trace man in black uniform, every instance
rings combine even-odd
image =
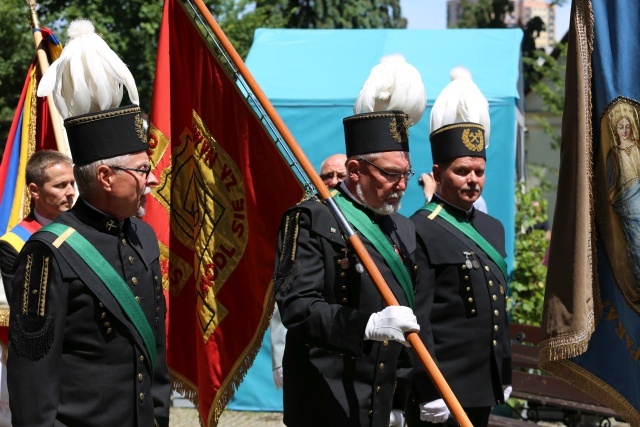
[[[283,218],[280,230],[275,278],[276,297],[283,323],[288,328],[283,362],[284,374],[284,423],[289,426],[389,426],[392,409],[402,411],[406,403],[411,364],[404,333],[418,329],[412,310],[415,274],[414,268],[415,230],[410,220],[396,213],[412,171],[408,151],[408,116],[398,110],[353,115],[344,119],[347,160],[347,178],[333,192],[333,198],[354,228],[401,306],[387,306],[344,236],[331,210],[316,199],[306,201],[288,210]]]
[[[459,104],[453,99],[434,104],[431,120],[433,131],[430,136],[431,148],[434,163],[433,175],[437,184],[436,193],[431,201],[411,217],[416,227],[417,239],[416,261],[419,273],[419,282],[415,309],[421,328],[420,336],[432,353],[444,377],[474,426],[486,426],[492,405],[504,402],[510,393],[511,373],[511,353],[506,305],[507,279],[504,228],[499,221],[474,208],[473,204],[481,194],[485,179],[485,131],[488,136],[488,120],[485,125],[469,122],[467,117],[460,117],[460,111],[488,119],[488,105],[483,98],[466,100],[464,109],[455,107]],[[449,412],[426,372],[417,365],[412,381],[412,396],[407,417],[410,426],[423,425],[422,421],[437,423],[447,420]],[[446,97],[453,93],[466,95],[480,92],[470,79],[464,82],[453,80],[438,98]],[[445,104],[454,110],[455,123],[434,123],[434,117],[448,117],[438,109]],[[447,423],[458,425],[452,417]]]
[[[139,108],[133,105],[73,117],[65,120],[80,197],[72,209],[59,215],[54,222],[34,233],[20,253],[14,278],[9,335],[8,381],[13,426],[91,425],[96,426],[169,426],[170,381],[165,358],[165,302],[162,288],[157,238],[150,226],[134,217],[144,203],[146,189],[158,183],[150,168],[145,135]]]

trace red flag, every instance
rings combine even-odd
[[[160,34],[150,121],[149,147],[151,159],[160,182],[149,201],[145,218],[156,230],[160,242],[164,284],[168,307],[167,332],[168,362],[174,381],[174,389],[181,390],[197,404],[204,425],[214,425],[245,374],[258,350],[270,316],[271,286],[278,226],[283,210],[301,200],[302,189],[253,110],[181,5],[178,0],[166,0]]]

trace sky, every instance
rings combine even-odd
[[[408,29],[446,29],[446,6],[447,0],[400,0],[403,16],[407,18],[408,22]],[[568,29],[571,1],[565,1],[564,5],[556,9],[556,39],[561,39]]]

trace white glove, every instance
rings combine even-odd
[[[504,401],[505,403],[509,398],[512,392],[512,386],[510,385],[505,385],[504,387],[503,385]]]
[[[415,315],[409,307],[403,306],[389,306],[379,312],[372,314],[366,326],[365,333],[365,339],[379,341],[394,340],[399,342],[408,347],[410,346],[409,342],[405,339],[404,333],[411,331],[419,332],[420,328]]]
[[[390,416],[389,427],[404,427],[405,423],[405,418],[404,411],[396,409],[392,409]]]
[[[283,388],[283,369],[281,365],[280,367],[273,369],[273,379],[275,386],[277,390],[281,388]]]
[[[425,403],[421,403],[419,406],[420,410],[420,420],[435,423],[443,423],[449,418],[450,412],[443,399],[439,399],[437,400]]]

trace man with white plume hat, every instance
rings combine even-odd
[[[31,236],[20,253],[14,278],[9,333],[8,383],[13,426],[84,425],[107,426],[169,426],[170,380],[166,363],[165,306],[159,262],[159,251],[156,235],[148,225],[135,217],[144,207],[146,195],[158,181],[151,171],[142,119],[138,105],[119,107],[125,85],[132,102],[137,103],[137,89],[128,68],[95,32],[90,21],[74,21],[69,28],[70,39],[60,57],[43,77],[38,93],[43,96],[53,92],[56,105],[64,118],[80,197],[73,208]]]
[[[412,309],[416,276],[414,268],[415,230],[410,220],[396,213],[412,173],[409,155],[408,127],[418,121],[426,104],[424,89],[419,73],[402,58],[396,58],[394,63],[377,65],[364,86],[354,109],[356,114],[343,120],[347,159],[347,178],[333,190],[333,198],[362,240],[372,259],[401,305],[387,307],[343,233],[331,210],[317,199],[311,199],[291,208],[284,214],[279,233],[274,290],[283,323],[288,330],[283,361],[284,379],[284,423],[289,426],[372,426],[404,426],[404,412],[409,386],[411,360],[404,333],[419,330]],[[408,104],[398,103],[395,90],[406,87],[414,101]],[[394,110],[388,110],[390,100],[394,102]]]
[[[511,354],[508,319],[506,310],[507,279],[504,228],[499,221],[475,209],[473,204],[481,194],[485,179],[486,154],[490,128],[488,103],[467,72],[461,71],[442,91],[432,108],[430,141],[434,165],[433,175],[438,186],[432,200],[412,216],[417,235],[416,263],[419,271],[419,281],[415,309],[421,329],[420,336],[433,355],[444,377],[474,426],[487,426],[492,405],[505,402],[511,391]],[[451,425],[457,425],[424,369],[417,365],[412,380],[412,395],[407,417],[409,426],[446,422]]]

